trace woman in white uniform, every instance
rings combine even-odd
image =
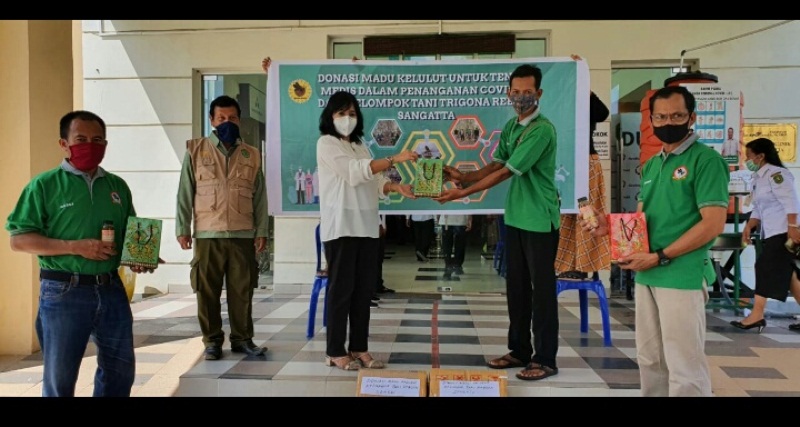
[[[750,329],[757,328],[759,332],[767,325],[764,315],[767,299],[771,298],[782,302],[786,300],[790,290],[796,301],[800,301],[800,271],[795,262],[794,255],[787,250],[786,244],[790,241],[796,244],[800,243],[800,229],[798,229],[798,214],[800,207],[792,173],[783,166],[773,142],[766,138],[758,138],[746,144],[746,164],[749,170],[754,171],[752,197],[753,210],[743,232],[742,238],[743,244],[749,243],[751,231],[759,226],[762,243],[762,250],[755,263],[756,280],[754,305],[750,314],[740,321],[732,321],[731,325],[740,329]],[[798,331],[800,325],[794,323],[790,328]]]
[[[317,161],[319,170],[320,234],[324,247],[328,270],[328,283],[325,300],[327,312],[327,338],[325,364],[347,370],[362,368],[384,368],[384,363],[373,358],[368,352],[368,333],[370,314],[370,302],[378,279],[379,245],[378,201],[391,191],[400,192],[404,197],[414,198],[410,185],[391,182],[382,172],[399,163],[418,159],[417,153],[407,150],[386,158],[373,159],[369,149],[362,143],[364,120],[357,100],[350,92],[340,91],[332,94],[320,117],[319,128],[321,135],[317,143]],[[349,325],[349,344],[345,346]]]

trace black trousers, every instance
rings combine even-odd
[[[462,267],[465,259],[466,241],[466,226],[461,226],[443,225],[442,228],[442,250],[446,267]]]
[[[506,233],[507,271],[506,280],[507,300],[510,324],[508,335],[508,347],[513,357],[523,361],[529,360],[556,369],[556,356],[558,348],[558,336],[559,326],[556,284],[555,262],[559,239],[559,229],[552,228],[550,232],[532,232],[506,225]],[[531,330],[533,334],[533,345],[531,345]]]
[[[382,277],[385,248],[386,239],[385,234],[379,237],[377,269],[377,277],[375,289],[376,293],[381,290],[384,286],[384,282]]]
[[[413,228],[415,243],[415,250],[418,251],[427,257],[430,248],[435,236],[435,222],[433,218],[429,220],[421,221],[411,221]]]
[[[375,283],[377,279],[378,251],[379,239],[362,237],[343,237],[323,243],[328,269],[328,283],[325,301],[327,312],[327,337],[326,356],[337,357],[346,355],[348,351],[363,352],[368,350],[368,335],[371,298],[375,291]],[[349,345],[345,351],[345,344],[349,324]]]

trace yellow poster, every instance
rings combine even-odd
[[[764,123],[760,124],[745,124],[743,130],[744,144],[758,138],[767,138],[774,142],[782,162],[793,163],[796,161],[797,147],[797,125],[784,123]]]

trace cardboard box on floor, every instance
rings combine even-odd
[[[427,397],[427,371],[408,371],[373,369],[360,369],[357,381],[357,397]]]
[[[430,397],[507,397],[507,388],[508,376],[506,370],[465,370],[439,369],[433,368],[430,372],[429,379]]]

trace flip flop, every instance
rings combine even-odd
[[[539,364],[531,363],[524,369],[516,374],[516,377],[521,380],[532,381],[541,380],[548,377],[558,374],[558,369]],[[529,373],[526,375],[525,373]]]
[[[511,368],[522,367],[527,366],[523,362],[515,358],[510,354],[510,353],[495,359],[493,359],[487,363],[487,367],[494,369],[506,369]]]

